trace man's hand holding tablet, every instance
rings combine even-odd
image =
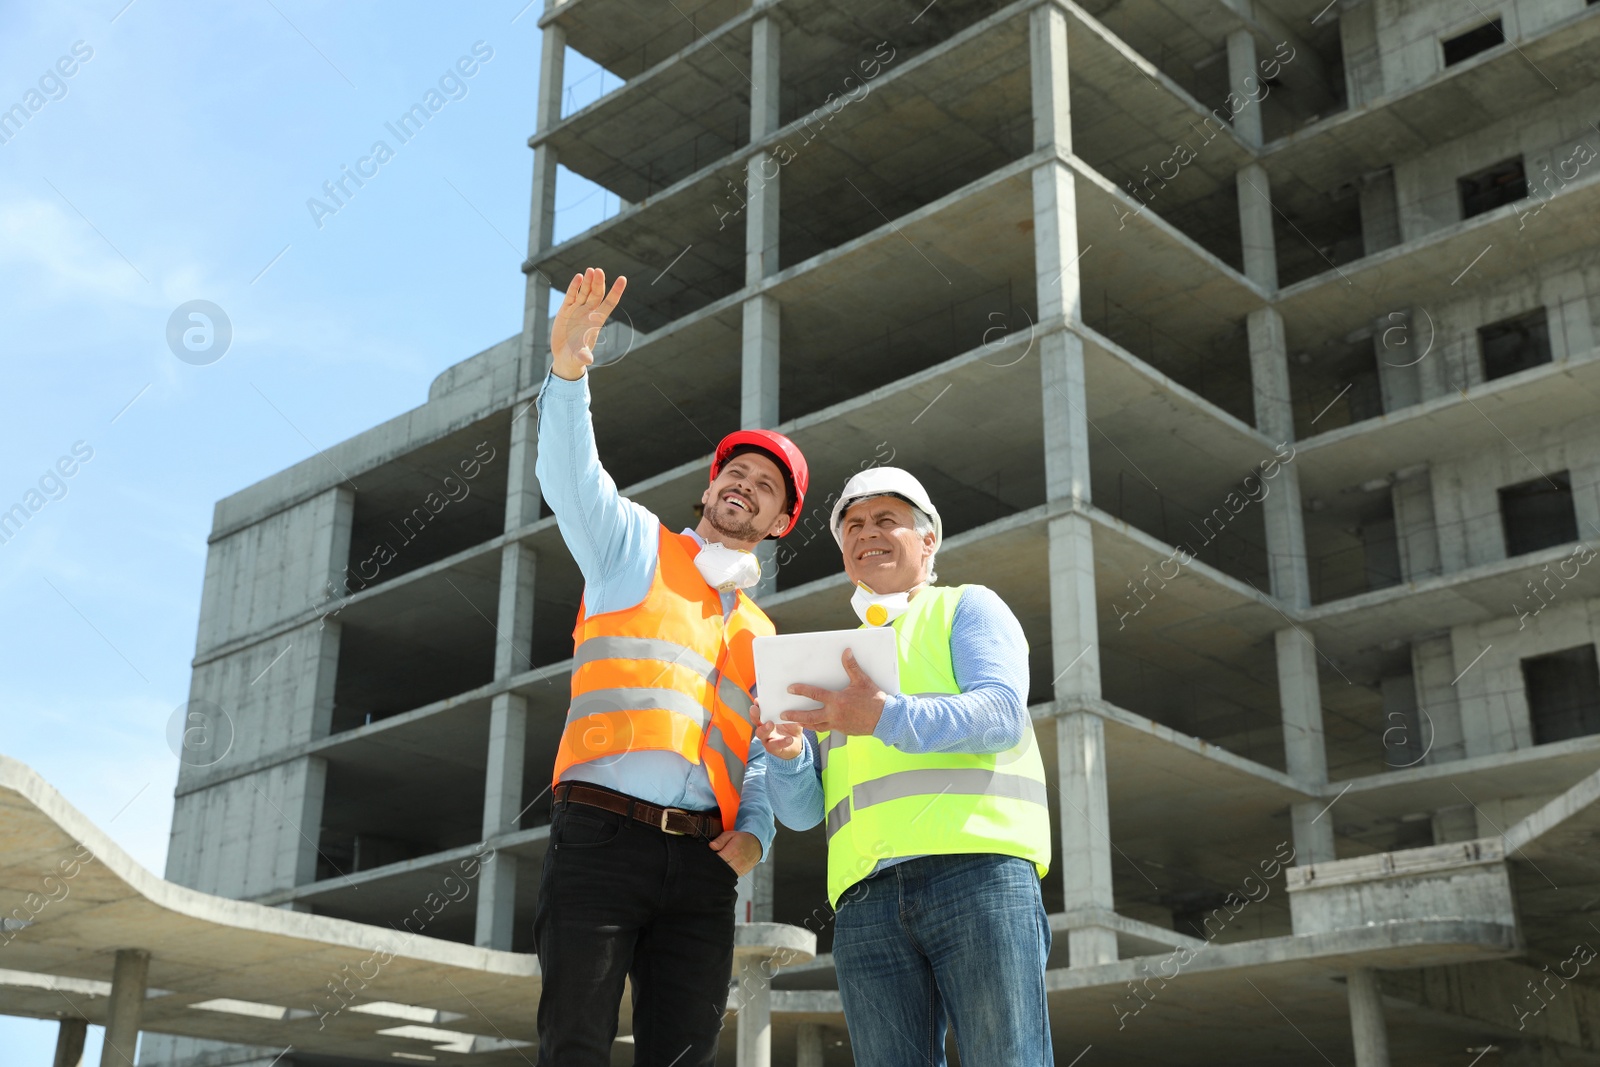
[[[768,754],[780,759],[794,759],[803,749],[803,730],[837,731],[846,735],[872,735],[882,713],[887,694],[898,691],[898,664],[895,657],[894,630],[885,629],[845,631],[838,636],[860,646],[870,655],[880,673],[886,673],[890,689],[886,690],[858,663],[855,649],[847,646],[839,656],[846,684],[837,690],[804,682],[790,682],[786,688],[788,696],[768,697],[774,711],[764,712],[758,699],[751,713],[757,739],[761,740]],[[758,692],[796,674],[796,665],[770,653],[782,646],[762,644],[766,642],[781,642],[785,638],[759,638],[756,643],[755,654],[758,677]],[[821,706],[802,710],[793,696],[808,698]],[[806,674],[818,675],[816,666],[803,668]],[[814,639],[824,635],[794,635]]]
[[[872,734],[881,716],[887,695],[859,665],[852,649],[846,649],[840,657],[850,683],[841,690],[831,690],[804,683],[791,684],[788,688],[791,693],[817,701],[823,706],[815,711],[792,710],[783,713],[782,720],[816,731],[836,731],[849,736]]]

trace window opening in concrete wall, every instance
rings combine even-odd
[[[1458,178],[1458,186],[1463,220],[1527,197],[1527,186],[1523,160],[1519,157],[1502,161],[1480,171]]]
[[[1552,361],[1547,312],[1541,307],[1529,312],[1480,327],[1478,333],[1485,380],[1492,380]]]
[[[1499,501],[1508,558],[1576,540],[1577,526],[1569,472],[1563,471],[1499,489]]]
[[[1524,659],[1521,664],[1535,744],[1545,744],[1600,733],[1600,669],[1594,644],[1585,645]]]
[[[1445,67],[1451,66],[1505,42],[1505,37],[1501,19],[1497,18],[1464,33],[1441,41]]]
[[[348,559],[344,574],[347,593],[353,594],[419,569],[491,539],[503,532],[507,489],[510,413],[508,409],[440,439],[428,442],[358,476],[360,485],[355,494]]]

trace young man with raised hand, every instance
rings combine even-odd
[[[759,863],[775,830],[763,782],[766,760],[749,722],[754,676],[751,643],[774,627],[743,591],[760,578],[754,546],[793,529],[809,478],[803,455],[784,435],[759,429],[727,435],[715,450],[698,526],[674,534],[649,510],[623,497],[599,462],[588,406],[587,371],[599,333],[627,285],[620,276],[607,294],[604,272],[591,268],[571,281],[552,328],[552,368],[540,394],[536,476],[586,584],[574,633],[571,704],[555,762],[553,814],[534,925],[543,985],[538,1011],[539,1067],[609,1066],[625,979],[631,979],[636,1064],[708,1067],[714,1060],[732,972],[736,880]]]
[[[854,588],[851,603],[864,625],[895,630],[901,694],[887,695],[844,653],[850,686],[836,692],[798,683],[789,690],[822,703],[818,711],[785,713],[786,722],[757,725],[756,735],[771,756],[766,782],[777,819],[797,830],[826,821],[829,900],[837,911],[833,955],[855,1062],[880,1067],[944,1067],[947,1016],[963,1062],[1045,1067],[1053,1063],[1044,980],[1051,935],[1039,888],[1052,852],[1044,770],[1026,704],[1029,677],[1026,639],[1012,611],[986,586],[935,586],[934,559],[942,540],[942,522],[920,481],[904,470],[881,466],[850,478],[829,520]]]

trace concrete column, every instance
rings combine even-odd
[[[1553,361],[1559,361],[1592,359],[1595,354],[1595,325],[1589,310],[1589,303],[1585,281],[1581,272],[1571,271],[1550,279],[1540,286],[1539,297],[1548,309]]]
[[[311,739],[320,739],[330,735],[333,714],[342,626],[337,620],[324,620],[311,635],[310,655],[316,660],[311,668],[315,678],[312,699],[312,715],[310,733]]]
[[[777,130],[780,124],[780,25],[774,16],[766,15],[752,22],[752,88],[750,138],[752,142],[758,141]]]
[[[1439,574],[1440,564],[1437,531],[1433,508],[1431,472],[1425,467],[1394,484],[1391,491],[1404,580],[1411,581]]]
[[[823,1042],[821,1025],[814,1023],[802,1023],[797,1026],[796,1047],[796,1067],[823,1067]]]
[[[1340,36],[1341,51],[1345,59],[1346,94],[1349,108],[1354,109],[1383,94],[1384,81],[1379,52],[1376,18],[1376,5],[1368,0],[1345,5],[1340,10],[1337,23]]]
[[[1060,808],[1062,852],[1059,862],[1063,877],[1064,910],[1069,913],[1085,909],[1114,910],[1103,720],[1090,712],[1073,712],[1057,718],[1057,753],[1061,800]],[[1068,932],[1069,966],[1077,968],[1115,961],[1118,957],[1115,931],[1105,927],[1073,925]]]
[[[1068,153],[1072,152],[1072,141],[1068,71],[1066,12],[1052,5],[1043,5],[1029,12],[1031,87],[1035,149],[1052,148]]]
[[[341,485],[331,490],[332,498],[331,522],[325,530],[319,530],[313,552],[327,554],[321,566],[327,576],[324,590],[332,603],[322,610],[326,613],[317,630],[311,633],[314,680],[309,739],[314,740],[328,736],[331,729],[341,632],[342,627],[337,618],[343,601],[351,592],[348,568],[349,564],[355,495],[348,487]]]
[[[1359,191],[1359,203],[1363,240],[1363,250],[1366,255],[1371,255],[1400,243],[1400,228],[1397,192],[1392,168],[1386,167],[1362,176]]]
[[[287,762],[276,773],[269,771],[265,776],[268,793],[277,793],[276,806],[252,803],[245,809],[260,818],[264,825],[279,825],[279,859],[274,871],[292,873],[290,885],[304,885],[316,881],[319,857],[315,841],[319,840],[328,765],[322,758],[305,757]],[[311,905],[306,901],[284,905],[288,910],[311,911]]]
[[[495,678],[504,679],[532,668],[530,649],[532,638],[536,553],[527,543],[514,542],[503,546],[501,554],[500,586],[496,629]]]
[[[1250,163],[1238,171],[1236,181],[1239,205],[1244,273],[1246,277],[1270,292],[1277,289],[1277,270],[1269,180],[1265,170],[1259,164]]]
[[[780,304],[768,294],[757,294],[744,301],[741,370],[741,429],[775,428],[779,421],[779,352]],[[778,569],[777,542],[769,539],[758,544],[755,551],[761,563],[762,579],[750,592],[757,601],[775,592]]]
[[[492,698],[482,827],[484,840],[515,830],[524,806],[522,792],[527,724],[526,698],[514,693],[501,693]],[[513,541],[502,548],[496,633],[495,678],[503,680],[530,669],[537,555],[528,544]],[[475,945],[510,950],[515,925],[516,857],[499,849],[480,869],[475,919]],[[505,531],[512,532],[535,521],[538,514],[538,486],[534,474],[536,447],[536,417],[524,409],[513,415],[510,433]]]
[[[1032,173],[1035,254],[1039,321],[1045,323],[1061,318],[1074,325],[1082,321],[1079,249],[1074,174],[1062,163],[1051,161],[1040,165]]]
[[[1090,498],[1087,401],[1082,338],[1070,330],[1082,323],[1075,177],[1064,164],[1051,159],[1032,171],[1032,186],[1038,315],[1041,322],[1061,324],[1040,340],[1041,379],[1047,499],[1089,506]],[[1056,726],[1060,793],[1061,869],[1066,910],[1113,908],[1103,722],[1090,712],[1072,711],[1059,715]],[[1049,570],[1054,697],[1063,704],[1100,697],[1100,686],[1092,527],[1086,515],[1072,512],[1051,520],[1049,528]],[[1030,50],[1035,147],[1072,151],[1066,20],[1064,12],[1049,4],[1030,12]],[[1067,931],[1071,967],[1083,967],[1117,959],[1115,932],[1098,926],[1076,926]]]
[[[355,499],[355,491],[342,484],[329,490],[331,506],[326,532],[319,531],[314,552],[326,552],[326,558],[318,563],[326,572],[327,584],[324,588],[330,597],[341,597],[352,593],[348,571]],[[357,585],[364,584],[357,575]]]
[[[536,522],[540,513],[540,491],[535,472],[535,463],[537,450],[537,415],[532,409],[532,402],[528,401],[514,411],[509,435],[508,480],[504,530],[509,533]]]
[[[775,880],[775,854],[776,842],[774,842],[773,851],[769,851],[755,868],[738,880],[735,909],[735,922],[754,923],[769,923],[773,921],[773,899]]]
[[[1277,669],[1288,773],[1313,787],[1326,781],[1326,761],[1317,670],[1317,654],[1309,636],[1292,627],[1276,632]],[[1263,504],[1272,596],[1294,608],[1310,604],[1309,578],[1297,468],[1292,460],[1282,463]],[[1247,320],[1257,427],[1271,438],[1286,444],[1294,439],[1284,324],[1275,307],[1253,311]],[[1334,858],[1331,812],[1323,814],[1321,802],[1305,802],[1292,807],[1294,847],[1301,864]],[[1241,180],[1241,215],[1245,216],[1245,185]]]
[[[743,302],[741,381],[741,427],[748,429],[775,427],[779,420],[779,382],[780,306],[777,299],[761,293]]]
[[[746,198],[748,208],[746,236],[746,284],[754,286],[778,270],[780,163],[771,152],[759,152],[747,161]],[[752,142],[758,141],[778,128],[780,75],[779,62],[780,28],[776,19],[769,16],[755,20],[752,26],[752,81],[750,126]]]
[[[1262,501],[1268,553],[1270,588],[1275,597],[1295,607],[1309,606],[1310,594],[1298,470],[1292,460],[1282,463],[1272,481],[1272,490]],[[1256,421],[1259,429],[1275,441],[1285,445],[1295,440],[1283,319],[1275,308],[1267,307],[1251,312],[1247,320]]]
[[[1051,612],[1051,647],[1054,699],[1064,702],[1100,699],[1101,692],[1092,533],[1092,524],[1086,516],[1070,514],[1051,520],[1048,530],[1049,587]]]
[[[779,270],[779,183],[781,179],[779,160],[770,152],[759,152],[746,162],[747,215],[746,244],[746,285],[754,286]]]
[[[522,792],[527,715],[526,698],[514,693],[497,694],[492,701],[483,827],[484,840],[514,830],[523,807]],[[517,867],[516,856],[500,848],[481,866],[474,941],[477,946],[509,950],[512,944]]]
[[[741,428],[774,428],[779,423],[779,345],[780,307],[776,299],[764,293],[751,296],[743,305],[741,380]],[[779,269],[779,162],[771,153],[761,152],[747,161],[746,286],[755,287]],[[751,141],[759,140],[778,128],[780,114],[780,28],[776,19],[768,15],[752,23]],[[762,579],[750,593],[758,601],[776,591],[777,570],[776,541],[763,541],[755,550],[762,566]]]
[[[1383,1011],[1375,974],[1372,970],[1363,968],[1350,972],[1347,977],[1347,988],[1355,1053],[1356,1067],[1389,1067],[1390,1062]]]
[[[1256,42],[1249,30],[1238,29],[1229,33],[1226,40],[1228,69],[1230,89],[1247,102],[1233,118],[1233,130],[1248,144],[1258,146],[1263,143],[1262,105],[1252,99],[1261,95],[1260,76],[1257,72]],[[1248,84],[1255,86],[1254,92],[1247,88],[1246,78],[1252,79]]]
[[[1282,711],[1287,773],[1305,786],[1316,787],[1327,781],[1325,746],[1317,671],[1317,654],[1308,637],[1291,627],[1275,632],[1277,670]],[[1333,832],[1334,813],[1321,800],[1297,803],[1291,808],[1293,841],[1298,863],[1305,864],[1336,859]]]
[[[87,1033],[87,1020],[72,1018],[63,1018],[59,1023],[58,1039],[53,1063],[53,1067],[80,1067]]]
[[[740,1004],[737,1020],[737,1067],[771,1067],[771,991],[768,976],[770,965],[762,958],[752,957],[743,962],[740,979]]]
[[[1039,340],[1043,405],[1047,500],[1070,499],[1087,504],[1090,498],[1087,403],[1082,338],[1064,329],[1056,329]],[[1081,302],[1074,178],[1068,169],[1057,162],[1047,162],[1033,172],[1033,195],[1037,298],[1040,321],[1064,320],[1067,325],[1081,324]]]
[[[1091,500],[1086,383],[1082,338],[1064,330],[1048,334],[1039,341],[1044,428],[1046,494],[1048,500],[1070,500],[1087,507]]]
[[[147,989],[149,954],[143,950],[123,949],[116,952],[100,1067],[133,1067],[141,1022],[142,1005]]]
[[[1433,340],[1433,348],[1430,354],[1416,364],[1417,384],[1420,401],[1424,402],[1438,397],[1458,395],[1451,380],[1450,352],[1458,341],[1445,332],[1438,319],[1434,318],[1428,332],[1439,334]],[[1425,346],[1429,343],[1418,338],[1418,342]],[[1429,323],[1425,315],[1424,326]]]
[[[548,335],[551,280],[535,268],[526,274],[524,322],[519,348],[519,387],[528,387],[542,380],[548,359]],[[534,151],[528,246],[530,261],[552,245],[558,157],[553,145],[542,143]],[[560,121],[566,44],[564,27],[552,23],[543,29],[538,95],[536,107],[536,133],[542,133]]]
[[[1379,380],[1383,412],[1388,413],[1417,404],[1421,398],[1417,361],[1426,351],[1427,340],[1414,339],[1414,314],[1412,308],[1399,308],[1373,319],[1372,343]]]

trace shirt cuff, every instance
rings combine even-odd
[[[566,400],[588,400],[588,373],[576,380],[568,380],[554,374],[552,369],[547,374],[539,396],[541,402],[546,396]]]
[[[801,775],[812,771],[811,747],[807,745],[795,759],[784,759],[768,754],[766,762],[767,773],[788,777]]]
[[[760,862],[764,862],[769,857],[776,830],[775,816],[769,807],[758,810],[749,810],[742,807],[733,826],[734,831],[749,833],[757,837],[762,849]]]
[[[894,694],[886,696],[884,708],[872,735],[883,744],[893,747],[903,742],[910,731],[910,715],[913,697],[906,694]]]

